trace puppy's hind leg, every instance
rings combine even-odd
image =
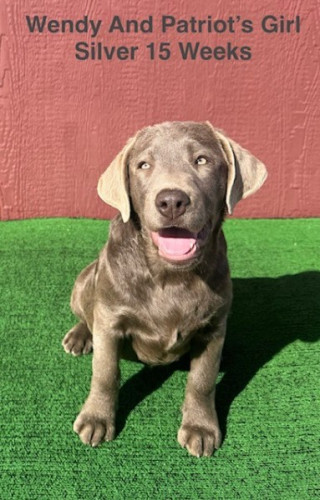
[[[92,351],[92,335],[89,330],[87,324],[82,322],[79,322],[66,334],[62,342],[63,347],[65,352],[73,354],[74,356],[78,356],[83,354],[87,354]]]
[[[94,261],[82,271],[76,280],[71,297],[71,308],[75,315],[80,318],[80,322],[71,329],[65,336],[62,342],[65,351],[76,356],[83,354],[88,354],[92,349],[92,336],[91,332],[92,326],[94,287],[94,283],[97,261]]]

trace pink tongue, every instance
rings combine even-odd
[[[196,239],[191,232],[183,229],[175,228],[168,228],[160,231],[157,234],[155,243],[156,243],[160,251],[164,254],[175,256],[181,256],[189,253],[196,243]]]

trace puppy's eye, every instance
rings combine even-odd
[[[207,160],[204,156],[200,156],[196,159],[195,163],[198,165],[203,165],[207,164]]]
[[[150,164],[146,162],[141,162],[138,164],[138,168],[141,169],[148,169],[150,168]]]

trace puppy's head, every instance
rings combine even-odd
[[[167,122],[145,128],[132,137],[100,178],[98,186],[98,193],[105,202],[120,210],[124,222],[128,222],[132,210],[138,215],[143,231],[153,248],[164,262],[175,267],[189,267],[196,264],[200,259],[209,238],[226,206],[230,215],[236,203],[259,189],[267,177],[266,167],[248,152],[209,123],[183,122]]]

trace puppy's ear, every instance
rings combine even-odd
[[[235,205],[240,199],[245,198],[254,193],[263,185],[267,177],[267,171],[265,165],[237,143],[229,138],[221,131],[215,128],[208,122],[207,122],[220,144],[228,165],[228,176],[226,196],[226,202],[229,214],[231,214]]]
[[[124,147],[118,154],[106,170],[101,176],[99,180],[97,189],[100,197],[103,201],[120,211],[124,223],[130,219],[130,206],[128,181],[127,162],[128,155],[135,141],[135,137],[128,140],[127,144]]]

